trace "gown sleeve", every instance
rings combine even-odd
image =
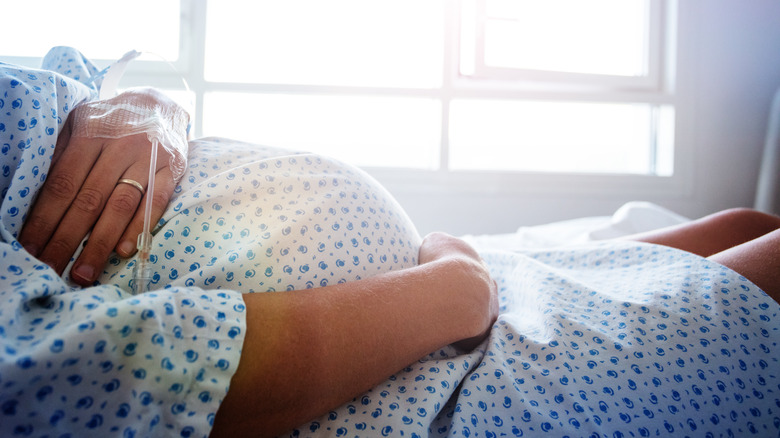
[[[16,240],[35,195],[45,180],[58,134],[69,112],[80,102],[96,98],[99,82],[89,81],[98,70],[74,49],[56,48],[46,56],[43,69],[33,69],[0,63],[0,344],[0,436],[60,436],[64,431],[76,436],[207,436],[238,364],[245,331],[245,307],[240,293],[231,290],[207,291],[194,287],[176,287],[135,296],[112,284],[82,289],[72,287],[50,268],[27,253]]]

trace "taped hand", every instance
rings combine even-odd
[[[170,167],[177,164],[168,148],[158,147],[153,194],[147,191],[152,146],[148,134],[143,132],[109,138],[105,137],[87,137],[73,134],[84,131],[84,123],[96,123],[95,114],[88,116],[74,109],[58,138],[49,174],[27,218],[18,240],[27,251],[62,274],[81,242],[91,231],[91,235],[72,267],[70,274],[72,280],[82,286],[89,286],[98,278],[113,249],[122,257],[128,257],[136,253],[136,238],[143,228],[145,197],[153,196],[151,223],[156,224],[161,217],[173,193],[180,171]],[[155,106],[180,110],[177,104],[155,90],[145,89],[125,93],[103,102],[117,106],[147,104],[153,102]]]

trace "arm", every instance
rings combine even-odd
[[[490,278],[484,265],[466,243],[438,233],[425,239],[420,251],[421,266],[355,282],[335,285],[313,291],[244,295],[247,308],[247,330],[240,363],[227,396],[217,414],[211,437],[228,436],[273,436],[286,431],[351,399],[379,383],[395,372],[436,349],[457,341],[468,339],[461,347],[472,347],[488,333],[498,313],[496,286]]]

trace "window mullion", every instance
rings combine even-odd
[[[648,50],[647,63],[648,61],[647,69],[648,81],[652,88],[656,90],[662,90],[664,85],[662,80],[663,74],[664,44],[664,31],[666,27],[666,18],[667,2],[663,0],[649,1],[648,22],[649,27],[646,33],[648,39],[647,46]]]
[[[188,27],[190,34],[182,38],[187,38],[187,42],[189,66],[187,78],[190,86],[195,95],[195,126],[194,135],[200,138],[203,134],[203,126],[205,83],[204,73],[205,65],[205,49],[207,4],[206,0],[181,0],[183,7],[186,2],[189,12],[190,22]]]
[[[474,54],[474,63],[475,75],[479,77],[485,74],[488,69],[485,63],[486,47],[486,32],[487,10],[486,0],[472,0],[474,3],[474,18],[473,16],[475,33]]]
[[[462,2],[453,2],[449,1],[444,4],[444,34],[443,45],[444,55],[442,59],[442,85],[440,90],[441,118],[440,122],[441,127],[438,171],[445,172],[449,170],[449,153],[450,143],[449,139],[450,123],[450,105],[454,92],[453,84],[459,73],[461,32],[461,15]]]

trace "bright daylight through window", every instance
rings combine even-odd
[[[159,59],[171,60],[192,88],[195,135],[221,135],[269,145],[316,151],[371,168],[404,168],[414,172],[463,173],[497,173],[536,172],[670,176],[674,166],[674,97],[669,82],[669,0],[295,0],[215,1],[146,0],[120,12],[126,16],[142,10],[156,11],[134,20],[155,28],[155,32],[133,32],[97,19],[91,27],[76,28],[67,37],[38,32],[43,39],[20,46],[5,38],[0,44],[2,56],[39,58],[51,45],[74,45],[90,58],[115,59],[132,49],[156,53],[130,68],[125,85],[152,85],[168,90],[182,89],[182,82]],[[59,14],[110,8],[103,1],[75,0]]]
[[[5,59],[9,57],[25,57],[41,59],[53,46],[70,46],[76,48],[92,60],[113,60],[134,49],[152,54],[141,59],[165,59],[173,61],[179,58],[180,10],[179,0],[134,0],[131,4],[107,2],[100,0],[35,0],[34,2],[22,1],[3,2],[2,9],[3,16],[16,18],[3,23],[4,38],[0,38],[0,55]],[[34,16],[36,29],[62,29],[62,23],[84,23],[80,25],[69,26],[66,31],[43,31],[31,32],[28,28],[30,22],[25,18]],[[143,23],[143,28],[154,29],[154,32],[139,32],[139,23]],[[57,11],[52,13],[31,14],[31,8],[37,11]],[[105,19],[119,14],[123,16],[121,20]],[[24,36],[11,38],[12,35]]]

